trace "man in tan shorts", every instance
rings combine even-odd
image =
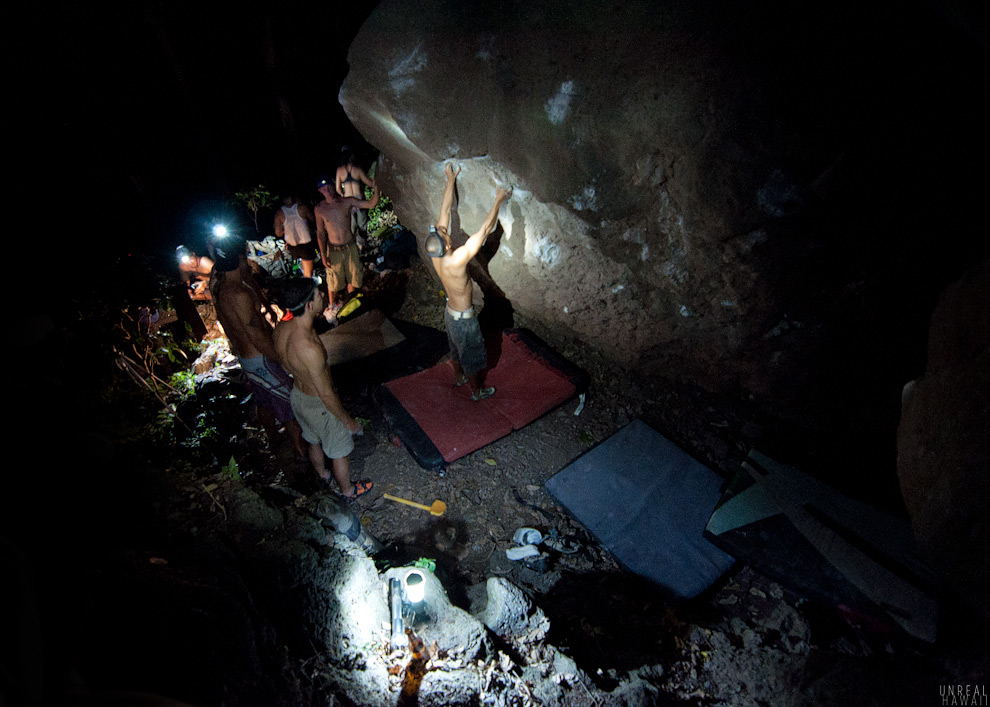
[[[370,481],[351,482],[348,456],[354,447],[352,436],[362,434],[362,427],[344,408],[335,389],[327,361],[326,349],[314,330],[314,320],[324,312],[326,297],[314,279],[294,278],[283,282],[279,303],[290,313],[276,327],[273,340],[280,359],[294,378],[290,397],[291,407],[302,429],[302,437],[307,442],[310,461],[321,480],[329,479],[324,458],[331,458],[333,475],[344,498],[351,501],[373,488]]]
[[[483,339],[472,302],[472,281],[467,272],[467,265],[477,254],[497,225],[500,206],[511,196],[511,189],[496,188],[494,203],[478,231],[471,235],[464,244],[454,249],[449,231],[451,211],[455,196],[456,180],[461,168],[455,171],[449,163],[445,167],[446,183],[438,222],[427,239],[425,246],[447,295],[445,322],[457,386],[468,383],[475,401],[493,396],[496,388],[483,386],[484,373],[487,368],[487,356]]]
[[[351,211],[356,208],[363,209],[375,208],[379,199],[379,190],[375,186],[372,200],[361,200],[354,197],[342,197],[337,194],[334,184],[328,180],[322,180],[318,190],[325,199],[314,208],[317,231],[317,241],[321,257],[326,273],[331,320],[343,305],[343,292],[350,294],[363,285],[363,266],[351,228]]]

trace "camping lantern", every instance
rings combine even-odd
[[[421,569],[413,569],[406,573],[403,582],[404,591],[406,599],[410,604],[416,604],[420,602],[424,599],[426,586],[425,577]]]

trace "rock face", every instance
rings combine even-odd
[[[872,313],[863,303],[863,275],[878,270],[884,243],[909,241],[896,200],[913,198],[898,184],[912,173],[892,146],[864,140],[864,134],[891,116],[913,115],[896,109],[897,82],[872,83],[873,51],[891,61],[890,30],[864,38],[834,36],[842,10],[747,9],[736,12],[704,4],[557,2],[458,3],[451,0],[384,0],[375,10],[352,44],[340,101],[353,124],[381,153],[376,179],[395,204],[401,221],[422,240],[439,209],[445,160],[463,167],[458,183],[460,227],[467,234],[478,228],[500,183],[516,187],[480,262],[516,311],[593,344],[616,362],[721,389],[741,389],[780,403],[808,394],[804,387],[835,394],[834,368],[807,359],[826,337],[836,350],[867,345],[848,319]],[[854,19],[861,29],[876,21],[860,11]],[[895,282],[887,295],[904,306],[896,294],[907,282]],[[894,328],[903,315],[879,319]]]
[[[990,626],[990,525],[986,511],[990,504],[990,301],[990,261],[986,261],[948,289],[932,318],[927,368],[924,377],[905,386],[902,417],[898,433],[898,472],[903,495],[916,533],[934,568],[938,571],[953,594],[979,612]]]
[[[524,643],[544,639],[549,629],[549,621],[539,607],[534,607],[531,601],[519,588],[502,578],[493,577],[487,580],[487,603],[484,618],[485,625],[502,639],[510,643]]]
[[[739,116],[751,110],[752,87],[721,68],[727,60],[704,40],[686,41],[684,21],[673,13],[635,9],[608,19],[610,32],[600,32],[601,12],[590,4],[514,8],[499,17],[453,3],[385,3],[351,46],[351,72],[340,94],[349,118],[385,155],[383,179],[386,191],[395,193],[401,220],[421,235],[437,217],[444,159],[461,163],[459,214],[463,230],[473,233],[491,205],[496,183],[516,185],[512,201],[503,209],[498,251],[489,263],[490,273],[517,309],[569,328],[629,364],[680,338],[686,352],[705,339],[707,351],[731,354],[765,322],[742,317],[763,299],[752,266],[753,249],[767,240],[756,195],[763,189],[774,211],[786,209],[784,194],[798,190],[774,170],[773,156],[746,145],[743,164],[727,164],[720,155],[736,150]],[[735,264],[730,274],[716,275],[730,259]],[[401,35],[389,31],[401,17],[404,27]],[[738,190],[750,194],[749,203],[739,203]]]

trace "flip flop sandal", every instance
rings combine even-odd
[[[341,495],[345,502],[352,503],[372,489],[373,483],[369,481],[361,481],[353,483],[353,495],[349,496],[342,494]]]
[[[567,539],[560,537],[549,536],[543,539],[543,544],[548,547],[562,554],[574,554],[581,550],[579,546]]]
[[[491,397],[495,394],[496,390],[494,387],[488,387],[480,390],[476,393],[472,393],[472,401],[479,401]]]
[[[549,568],[549,555],[545,552],[539,552],[537,555],[525,558],[523,561],[524,565],[529,569],[539,574],[545,573]]]
[[[506,549],[505,553],[507,558],[512,561],[522,560],[527,558],[536,557],[542,553],[540,551],[535,545],[529,544],[525,545]]]
[[[540,531],[529,527],[520,527],[515,532],[512,539],[517,545],[537,545],[545,538]]]

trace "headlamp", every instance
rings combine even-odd
[[[436,226],[431,225],[429,229],[430,232],[425,241],[424,246],[425,250],[430,257],[443,257],[446,253],[446,242],[439,234]]]

